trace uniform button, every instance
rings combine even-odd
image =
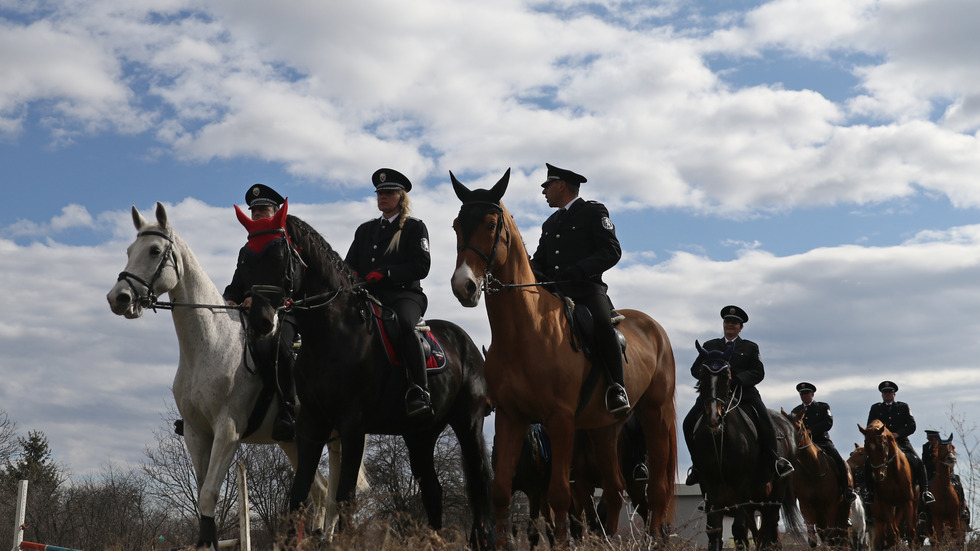
[[[375,258],[371,258],[371,262],[374,262],[375,260]]]
[[[559,254],[560,252],[561,251],[557,250],[556,249],[555,254]]]
[[[371,248],[376,249],[377,249],[377,245],[375,245]]]
[[[559,270],[559,266],[555,265],[557,266],[554,266],[555,271],[556,270]]]
[[[556,234],[555,236],[556,238],[560,238],[561,237],[560,234]]]

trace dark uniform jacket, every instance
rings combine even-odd
[[[887,405],[883,402],[873,404],[870,409],[868,419],[868,424],[877,419],[883,422],[886,427],[895,435],[898,442],[903,443],[908,446],[908,437],[916,431],[916,424],[907,404],[899,401],[893,401],[891,405]]]
[[[764,379],[765,373],[758,345],[752,341],[736,337],[734,350],[729,361],[733,379],[742,387],[743,397],[747,396],[759,398],[759,394],[756,385]],[[702,346],[706,351],[725,350],[727,346],[724,338],[717,338],[706,341]],[[691,368],[691,373],[694,378],[700,379],[702,366],[704,359],[699,353]]]
[[[398,250],[386,254],[387,249],[398,228],[400,217],[387,224],[382,217],[361,224],[355,232],[354,238],[345,260],[362,278],[375,271],[382,273],[386,277],[369,287],[370,292],[375,295],[384,303],[394,297],[416,299],[424,307],[427,301],[423,293],[420,281],[428,275],[431,262],[427,228],[421,220],[410,217],[405,220]]]
[[[826,442],[830,442],[829,431],[833,425],[833,417],[829,406],[826,402],[812,401],[809,406],[802,404],[795,407],[792,411],[793,415],[805,410],[805,414],[803,417],[803,424],[811,433],[811,438],[818,446]]]
[[[247,244],[240,249],[235,271],[231,282],[225,289],[222,295],[224,299],[233,301],[237,304],[241,304],[245,298],[251,295],[252,285],[273,285],[281,287],[287,286],[287,266],[292,267],[290,260],[289,243],[284,239],[276,239],[265,246],[261,252],[257,253],[251,250]],[[286,289],[287,293],[293,289]]]
[[[602,273],[612,267],[621,259],[622,251],[606,208],[602,203],[580,199],[574,201],[566,212],[560,208],[544,222],[537,249],[531,260],[533,268],[548,280],[558,279],[558,275],[568,268],[581,272],[574,277],[577,281],[561,285],[561,290],[572,297],[596,293],[606,294],[607,286],[602,279]]]

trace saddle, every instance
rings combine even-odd
[[[382,341],[387,357],[391,365],[398,367],[404,366],[403,361],[399,358],[391,336],[397,332],[396,320],[392,311],[384,308],[375,301],[368,298],[366,306],[371,314]],[[420,321],[415,327],[416,335],[421,339],[424,357],[426,358],[426,371],[430,374],[444,370],[447,365],[447,359],[443,348],[424,321]]]
[[[564,305],[565,316],[571,327],[573,337],[572,346],[577,351],[581,348],[590,358],[595,347],[595,322],[589,309],[585,307],[578,307],[572,299],[566,296],[560,296]],[[610,310],[610,317],[621,348],[621,352],[625,354],[627,344],[625,336],[617,327],[625,317],[614,310]]]

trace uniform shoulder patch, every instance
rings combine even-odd
[[[420,242],[421,247],[424,251],[428,253],[429,251],[429,244],[428,239],[423,237]]]
[[[613,231],[614,230],[614,226],[609,217],[604,217],[601,219],[601,223],[603,227],[603,228],[609,231]]]

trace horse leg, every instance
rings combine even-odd
[[[479,549],[485,549],[493,545],[493,534],[491,510],[490,485],[492,474],[485,439],[483,433],[483,423],[482,410],[474,414],[464,423],[451,423],[460,445],[464,474],[470,506],[472,510],[473,524],[471,545]]]
[[[647,464],[649,475],[646,488],[646,502],[644,506],[644,520],[647,524],[648,532],[655,539],[659,536],[664,542],[671,529],[669,524],[672,520],[674,503],[674,482],[677,475],[677,437],[673,401],[659,402],[655,400],[646,399],[638,404],[633,414],[638,416],[647,448]]]
[[[497,459],[495,471],[491,486],[491,494],[494,507],[495,527],[495,544],[497,549],[514,549],[514,544],[509,513],[514,472],[519,459],[528,424],[509,417],[503,411],[497,410],[495,417],[495,429],[494,444],[497,451]]]
[[[336,491],[336,480],[328,480],[317,468],[309,494],[310,499],[316,511],[314,525],[314,529],[324,533],[328,538],[332,534],[336,522],[337,510],[335,497]],[[337,440],[329,444],[330,469],[327,473],[334,479],[339,476],[340,444]],[[298,450],[295,441],[277,443],[287,457],[295,474],[298,467]]]
[[[545,427],[550,437],[552,446],[552,469],[549,483],[548,496],[549,502],[556,516],[555,521],[556,542],[558,546],[563,547],[568,545],[569,538],[568,529],[568,513],[571,500],[569,482],[570,468],[574,445],[574,436],[575,432],[572,415],[560,413],[553,416],[545,423]]]
[[[198,510],[200,517],[198,547],[202,546],[207,542],[213,542],[217,546],[217,530],[214,518],[214,511],[217,500],[217,489],[214,494],[205,498],[202,493],[206,483],[214,439],[212,435],[203,435],[189,423],[185,422],[184,433],[184,441],[192,460],[197,486]],[[210,508],[204,509],[210,503]]]
[[[595,456],[597,460],[602,481],[603,499],[606,504],[606,519],[605,528],[607,537],[615,536],[618,531],[620,514],[623,504],[623,491],[625,487],[619,464],[618,442],[621,425],[616,424],[589,431],[593,443]]]
[[[229,421],[223,426],[216,427],[215,436],[212,442],[210,455],[207,467],[207,471],[202,484],[199,478],[199,496],[198,505],[201,516],[201,529],[196,547],[217,548],[218,540],[214,514],[220,489],[223,483],[239,445],[238,434],[231,426]]]
[[[712,511],[710,507],[706,507],[707,510],[705,530],[708,538],[708,551],[721,551],[722,547],[723,527],[723,516],[721,512]],[[735,526],[733,523],[733,536],[734,534]]]
[[[435,470],[433,457],[435,445],[438,434],[414,433],[403,437],[408,450],[411,470],[413,476],[419,483],[424,508],[431,528],[438,531],[442,526],[442,488]]]

